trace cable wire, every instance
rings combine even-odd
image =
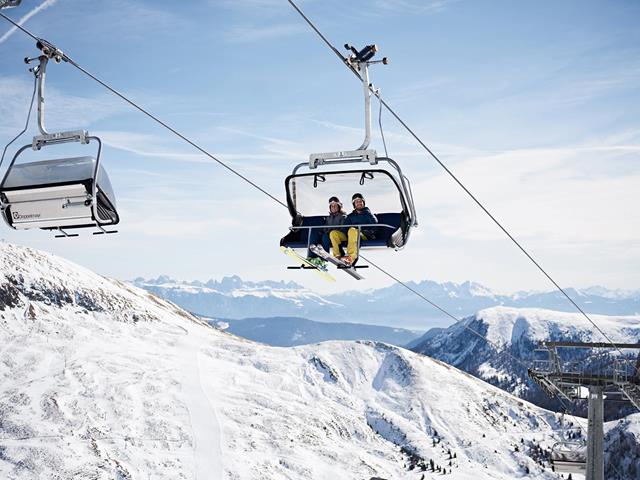
[[[381,137],[382,140],[385,153],[385,157],[389,157],[385,138],[382,123],[382,98],[379,92],[379,90],[377,96],[379,100],[379,110],[378,121]]]
[[[12,144],[27,131],[33,107],[35,97],[37,88],[37,75],[34,78],[34,84],[33,91],[27,117],[25,124],[24,129],[5,146],[2,155],[0,159],[0,169],[2,165],[8,148]]]
[[[538,269],[594,327],[621,355],[623,353],[605,333],[590,317],[568,294],[515,238],[458,178],[432,151],[421,139],[402,119],[380,96],[370,85],[370,90],[378,97],[380,102],[387,110],[428,153],[462,189],[484,212],[507,236]],[[363,80],[357,70],[347,63],[345,57],[337,50],[311,21],[300,9],[293,0],[286,0],[300,15],[304,20],[318,35],[323,41],[358,78]]]

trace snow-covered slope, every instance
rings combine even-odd
[[[226,277],[221,281],[210,280],[205,283],[197,281],[186,282],[174,280],[165,275],[155,279],[145,280],[139,277],[133,283],[179,305],[187,310],[202,315],[238,319],[257,316],[256,312],[261,312],[260,316],[295,316],[326,322],[343,319],[358,323],[384,325],[421,330],[431,327],[449,325],[450,321],[411,292],[399,285],[368,291],[349,291],[338,294],[321,296],[293,282],[247,282],[236,276]],[[574,307],[558,292],[520,292],[510,295],[498,294],[477,283],[471,282],[455,283],[451,282],[439,283],[426,280],[418,283],[408,282],[411,287],[453,314],[462,317],[493,306],[509,306],[519,308],[543,308],[559,311],[574,312]],[[587,311],[594,314],[621,315],[640,314],[640,291],[611,291],[601,286],[583,290],[567,289],[570,295]]]
[[[171,304],[132,286],[106,279],[49,254],[0,243],[0,479],[371,479],[436,479],[443,473],[429,471],[429,463],[452,472],[451,479],[559,478],[532,460],[538,444],[548,447],[553,441],[551,431],[558,427],[556,415],[540,409],[438,361],[396,347],[370,342],[331,342],[294,348],[277,348],[256,344],[214,329]],[[635,435],[636,420],[629,420],[628,435]]]
[[[408,346],[412,350],[439,359],[523,398],[546,408],[559,408],[559,404],[549,399],[530,381],[523,381],[526,377],[526,369],[512,360],[509,355],[523,360],[525,364],[531,365],[535,349],[541,340],[559,341],[602,342],[606,341],[602,336],[581,314],[559,312],[540,309],[522,309],[503,307],[495,307],[483,310],[445,329],[433,329]],[[589,315],[592,319],[607,335],[613,342],[632,343],[640,341],[640,316],[617,316]],[[573,351],[564,349],[563,353],[565,360],[576,360],[588,354],[588,350]],[[469,328],[496,345],[498,351],[487,342],[470,332]],[[579,356],[569,358],[570,354]]]

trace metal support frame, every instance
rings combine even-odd
[[[580,387],[589,387],[588,402],[587,462],[585,480],[604,480],[603,428],[604,395],[619,394],[640,410],[640,379],[637,373],[629,374],[629,360],[617,357],[612,368],[600,373],[570,371],[562,364],[557,348],[608,348],[640,350],[640,344],[627,344],[564,342],[541,342],[536,352],[547,354],[547,360],[535,360],[533,368],[528,371],[529,376],[549,396],[559,395],[570,401],[574,398],[579,398]]]
[[[604,387],[600,386],[593,386],[589,388],[588,407],[587,453],[586,475],[585,480],[604,480],[604,461],[603,450],[604,442],[603,423],[604,402],[603,395]]]
[[[33,137],[32,146],[33,150],[39,150],[44,146],[48,145],[75,142],[79,142],[85,144],[89,143],[88,131],[83,130],[67,131],[51,133],[47,131],[45,124],[45,95],[46,73],[47,66],[50,58],[54,58],[58,64],[64,57],[63,53],[53,46],[43,46],[42,41],[37,44],[43,50],[43,54],[38,57],[30,58],[25,58],[25,63],[29,64],[36,60],[40,61],[37,66],[30,69],[38,81],[38,89],[37,96],[38,104],[37,108],[38,112],[38,127],[41,134]]]
[[[368,45],[359,51],[346,43],[345,48],[352,52],[345,60],[348,66],[352,68],[361,78],[364,96],[364,113],[365,137],[361,145],[354,150],[339,151],[323,153],[314,153],[309,156],[309,168],[313,169],[320,165],[326,164],[328,160],[337,160],[350,158],[352,162],[359,160],[375,165],[377,162],[375,150],[368,150],[371,138],[371,98],[373,90],[373,86],[370,82],[369,71],[369,66],[376,63],[388,64],[388,60],[386,57],[378,61],[371,60],[378,50],[377,45]]]

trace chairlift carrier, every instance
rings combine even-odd
[[[577,473],[584,474],[586,471],[587,458],[586,457],[586,445],[580,442],[570,441],[561,441],[554,444],[551,451],[550,460],[556,472],[563,473]]]
[[[369,81],[369,65],[379,63],[388,64],[387,58],[377,61],[371,60],[377,51],[377,45],[369,45],[359,51],[352,46],[344,45],[352,54],[345,60],[359,75],[362,81],[365,103],[365,140],[356,150],[337,151],[311,154],[308,161],[296,165],[291,174],[285,180],[287,204],[292,220],[290,231],[281,241],[282,246],[294,248],[309,248],[309,230],[323,226],[325,215],[306,215],[298,209],[299,184],[304,184],[305,178],[313,178],[314,188],[320,182],[330,184],[331,180],[345,180],[349,175],[353,176],[353,193],[358,191],[363,182],[382,177],[392,182],[398,195],[398,206],[396,211],[379,211],[374,204],[370,206],[380,222],[374,226],[362,225],[357,228],[375,227],[377,238],[360,241],[359,248],[393,248],[397,251],[406,245],[412,228],[418,226],[410,181],[403,173],[398,163],[387,157],[379,157],[375,149],[368,149],[371,137],[371,93],[380,94]]]
[[[0,9],[7,8],[11,8],[19,6],[22,0],[0,0]]]
[[[49,133],[44,126],[44,88],[47,63],[51,58],[57,63],[68,60],[64,53],[46,41],[39,39],[37,46],[43,54],[36,58],[25,58],[25,64],[39,59],[39,65],[31,69],[38,81],[38,125],[41,135],[34,136],[32,143],[24,146],[16,152],[0,184],[0,203],[3,219],[11,228],[20,230],[37,228],[47,230],[56,230],[60,232],[56,237],[78,236],[65,231],[69,229],[98,228],[94,234],[116,233],[103,227],[119,223],[114,193],[108,176],[101,163],[102,155],[102,143],[99,137],[90,135],[84,130]],[[16,162],[20,155],[29,148],[38,151],[47,146],[71,143],[89,144],[92,140],[98,144],[96,157],[87,156],[55,159],[18,164]]]

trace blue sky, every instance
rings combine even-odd
[[[626,289],[640,289],[640,26],[640,4],[634,1],[490,2],[433,0],[355,1],[307,0],[299,4],[335,45],[377,43],[392,65],[372,69],[372,80],[399,114],[562,284],[583,287],[597,284]],[[283,178],[311,152],[355,148],[362,140],[362,103],[360,85],[283,0],[139,1],[89,2],[77,0],[24,1],[19,8],[4,11],[16,20],[33,13],[24,26],[56,44],[78,62],[280,198],[284,198]],[[46,232],[1,232],[5,239],[58,253],[104,274],[124,279],[165,273],[183,279],[219,278],[234,273],[249,279],[291,279],[319,291],[380,287],[390,281],[370,268],[363,283],[346,278],[330,287],[307,272],[286,271],[287,259],[276,248],[290,221],[287,212],[134,110],[69,65],[51,65],[48,72],[47,123],[50,130],[85,127],[105,141],[105,163],[117,193],[122,220],[117,237],[55,240]],[[477,281],[501,291],[550,288],[542,276],[388,114],[382,114],[390,153],[413,181],[420,225],[405,251],[371,253],[374,260],[404,280]],[[23,127],[32,81],[21,59],[36,53],[32,40],[20,33],[6,34],[10,26],[0,24],[0,142],[4,144]],[[376,129],[372,146],[383,150]]]

